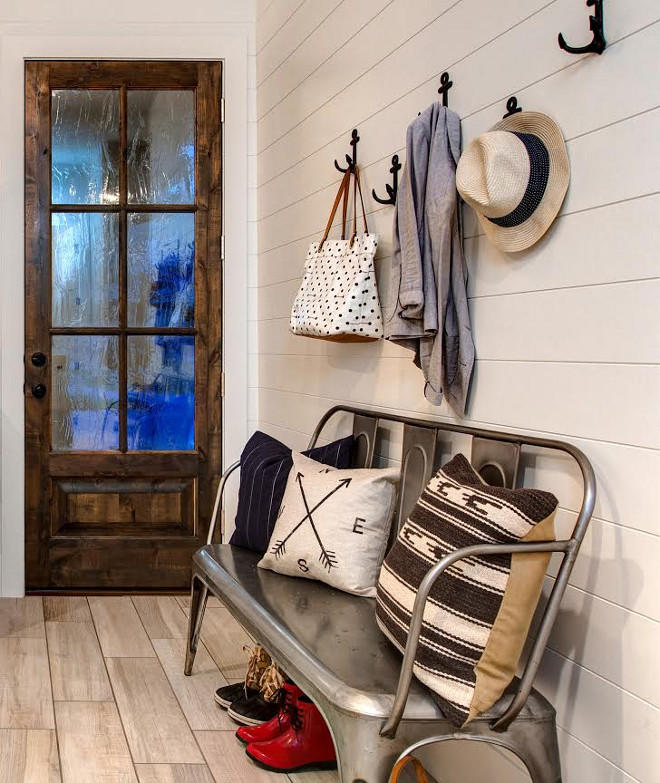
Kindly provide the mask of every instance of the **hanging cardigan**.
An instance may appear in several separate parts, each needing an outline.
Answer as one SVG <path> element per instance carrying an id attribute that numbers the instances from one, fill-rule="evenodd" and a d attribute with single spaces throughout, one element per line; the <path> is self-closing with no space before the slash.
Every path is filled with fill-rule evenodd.
<path id="1" fill-rule="evenodd" d="M 391 285 L 384 312 L 386 337 L 415 352 L 414 363 L 422 369 L 425 380 L 425 397 L 438 406 L 444 396 L 456 415 L 463 416 L 474 362 L 474 349 L 466 293 L 467 269 L 463 253 L 458 198 L 455 182 L 456 165 L 460 154 L 460 120 L 457 114 L 435 102 L 409 126 L 407 133 L 407 159 L 397 197 L 394 221 L 394 253 Z"/>

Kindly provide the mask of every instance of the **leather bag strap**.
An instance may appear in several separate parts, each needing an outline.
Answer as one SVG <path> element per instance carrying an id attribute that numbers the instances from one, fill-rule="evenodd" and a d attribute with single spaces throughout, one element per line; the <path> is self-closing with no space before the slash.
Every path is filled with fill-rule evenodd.
<path id="1" fill-rule="evenodd" d="M 349 174 L 349 178 L 344 189 L 343 197 L 342 216 L 342 231 L 341 238 L 346 240 L 346 236 L 347 216 L 349 195 L 350 183 L 350 171 L 346 173 Z"/>
<path id="2" fill-rule="evenodd" d="M 348 191 L 350 183 L 351 170 L 349 168 L 343 177 L 336 195 L 327 224 L 321 241 L 318 248 L 320 251 L 328 236 L 334 220 L 339 204 L 340 200 L 344 199 L 343 207 L 342 228 L 342 239 L 345 239 L 345 229 L 348 198 Z"/>
<path id="3" fill-rule="evenodd" d="M 357 235 L 357 195 L 359 193 L 362 210 L 362 214 L 365 234 L 368 233 L 368 229 L 365 206 L 361 187 L 359 167 L 355 166 L 353 169 L 354 180 L 353 191 L 353 230 L 350 242 L 352 245 Z"/>
<path id="4" fill-rule="evenodd" d="M 397 782 L 402 771 L 409 763 L 412 763 L 414 767 L 416 775 L 417 783 L 428 783 L 428 778 L 425 770 L 421 762 L 415 757 L 409 755 L 400 759 L 394 766 L 390 779 L 391 783 L 397 783 Z"/>

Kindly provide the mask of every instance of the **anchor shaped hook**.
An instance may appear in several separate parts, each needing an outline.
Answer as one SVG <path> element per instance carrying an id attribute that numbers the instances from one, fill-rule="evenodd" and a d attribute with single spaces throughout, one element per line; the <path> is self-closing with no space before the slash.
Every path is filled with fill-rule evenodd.
<path id="1" fill-rule="evenodd" d="M 393 176 L 393 181 L 392 185 L 386 183 L 385 187 L 389 197 L 388 199 L 382 199 L 378 197 L 374 189 L 372 189 L 372 197 L 379 203 L 385 205 L 395 205 L 398 188 L 398 173 L 402 166 L 396 153 L 391 159 L 392 165 L 390 172 Z"/>
<path id="2" fill-rule="evenodd" d="M 575 47 L 568 45 L 562 33 L 558 34 L 558 42 L 561 49 L 573 54 L 593 53 L 602 54 L 607 45 L 604 35 L 603 0 L 587 0 L 587 6 L 594 7 L 595 13 L 589 17 L 590 23 L 590 29 L 593 35 L 592 41 L 588 45 L 580 47 Z"/>
<path id="3" fill-rule="evenodd" d="M 346 168 L 342 168 L 335 158 L 334 164 L 337 170 L 345 174 L 349 169 L 353 170 L 357 164 L 357 144 L 360 140 L 357 129 L 353 129 L 351 136 L 350 144 L 353 149 L 353 153 L 350 157 L 347 153 L 345 157 L 348 165 Z"/>
<path id="4" fill-rule="evenodd" d="M 441 75 L 441 85 L 439 89 L 438 88 L 438 93 L 442 95 L 442 105 L 447 108 L 448 105 L 448 93 L 449 89 L 453 86 L 453 81 L 450 81 L 449 73 L 444 71 Z"/>

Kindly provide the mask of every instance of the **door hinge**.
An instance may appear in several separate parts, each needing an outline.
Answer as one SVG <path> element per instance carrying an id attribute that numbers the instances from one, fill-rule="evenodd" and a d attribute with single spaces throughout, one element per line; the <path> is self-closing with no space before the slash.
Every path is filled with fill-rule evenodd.
<path id="1" fill-rule="evenodd" d="M 225 123 L 225 98 L 221 98 L 220 109 L 220 119 L 221 123 Z"/>
<path id="2" fill-rule="evenodd" d="M 224 398 L 225 396 L 225 374 L 223 371 L 221 374 L 221 378 L 220 389 L 221 397 Z"/>
<path id="3" fill-rule="evenodd" d="M 221 235 L 220 242 L 220 260 L 223 261 L 225 260 L 225 239 L 224 235 Z"/>

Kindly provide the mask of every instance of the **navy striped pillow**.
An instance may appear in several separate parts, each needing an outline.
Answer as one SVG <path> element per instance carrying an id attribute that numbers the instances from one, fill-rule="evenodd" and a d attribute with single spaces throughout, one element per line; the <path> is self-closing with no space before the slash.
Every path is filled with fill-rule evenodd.
<path id="1" fill-rule="evenodd" d="M 237 513 L 235 523 L 236 528 L 230 540 L 230 544 L 262 553 L 266 552 L 279 510 L 292 464 L 291 450 L 285 444 L 258 430 L 250 438 L 241 455 L 240 482 Z M 354 437 L 350 436 L 324 446 L 316 447 L 302 453 L 307 457 L 336 468 L 343 469 L 351 467 L 351 456 Z"/>

